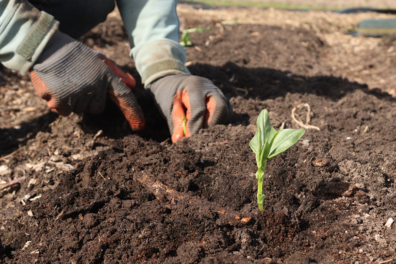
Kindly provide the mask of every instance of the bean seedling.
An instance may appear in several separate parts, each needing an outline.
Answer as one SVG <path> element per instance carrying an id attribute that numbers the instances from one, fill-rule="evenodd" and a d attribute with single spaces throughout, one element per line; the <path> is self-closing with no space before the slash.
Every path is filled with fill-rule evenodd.
<path id="1" fill-rule="evenodd" d="M 181 36 L 181 40 L 180 44 L 185 47 L 188 47 L 193 45 L 192 40 L 191 42 L 192 36 L 191 37 L 190 33 L 195 32 L 203 33 L 205 30 L 205 28 L 190 28 L 192 29 L 187 29 L 183 31 Z"/>
<path id="2" fill-rule="evenodd" d="M 186 118 L 183 114 L 182 118 L 183 122 L 183 132 L 186 137 L 187 122 Z"/>
<path id="3" fill-rule="evenodd" d="M 282 129 L 278 131 L 275 130 L 270 123 L 268 111 L 265 108 L 258 117 L 257 122 L 257 132 L 249 144 L 253 151 L 256 155 L 256 159 L 258 170 L 255 177 L 258 179 L 258 189 L 257 198 L 259 210 L 263 212 L 263 204 L 265 197 L 262 192 L 263 186 L 264 173 L 268 160 L 285 151 L 292 146 L 302 137 L 305 132 L 305 129 Z"/>

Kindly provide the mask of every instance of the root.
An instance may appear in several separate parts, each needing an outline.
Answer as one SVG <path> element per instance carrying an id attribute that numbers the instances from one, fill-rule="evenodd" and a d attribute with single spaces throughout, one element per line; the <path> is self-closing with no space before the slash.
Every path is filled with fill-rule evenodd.
<path id="1" fill-rule="evenodd" d="M 314 129 L 320 131 L 320 128 L 316 126 L 310 125 L 309 124 L 310 120 L 310 116 L 311 110 L 309 104 L 305 103 L 302 103 L 293 108 L 291 113 L 291 117 L 293 120 L 295 122 L 301 127 L 308 130 L 309 129 Z M 300 118 L 295 112 L 297 108 L 300 109 L 302 108 L 305 107 L 307 108 L 306 123 L 305 125 Z"/>
<path id="2" fill-rule="evenodd" d="M 198 198 L 189 196 L 188 194 L 178 192 L 172 189 L 160 182 L 155 180 L 143 171 L 142 170 L 141 174 L 137 174 L 134 178 L 153 193 L 159 201 L 163 202 L 166 200 L 170 201 L 173 204 L 179 201 L 187 201 L 189 205 L 194 205 L 202 208 L 205 207 L 213 208 L 218 214 L 226 217 L 226 223 L 231 225 L 246 224 L 251 221 L 251 217 L 239 217 L 236 213 L 228 211 L 205 200 Z"/>

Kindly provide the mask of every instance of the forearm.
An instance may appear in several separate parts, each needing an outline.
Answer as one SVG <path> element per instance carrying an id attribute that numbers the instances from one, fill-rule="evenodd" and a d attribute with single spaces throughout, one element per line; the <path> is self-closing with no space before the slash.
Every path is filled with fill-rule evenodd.
<path id="1" fill-rule="evenodd" d="M 116 0 L 127 31 L 132 48 L 131 55 L 135 59 L 137 68 L 142 78 L 143 83 L 148 84 L 156 79 L 166 75 L 188 72 L 188 69 L 184 66 L 186 58 L 185 49 L 178 43 L 179 37 L 179 22 L 176 11 L 176 0 L 142 0 L 138 1 L 122 0 Z"/>
<path id="2" fill-rule="evenodd" d="M 0 62 L 8 68 L 18 71 L 24 75 L 30 69 L 37 59 L 51 37 L 58 27 L 58 22 L 51 16 L 46 13 L 40 11 L 24 0 L 0 0 Z"/>

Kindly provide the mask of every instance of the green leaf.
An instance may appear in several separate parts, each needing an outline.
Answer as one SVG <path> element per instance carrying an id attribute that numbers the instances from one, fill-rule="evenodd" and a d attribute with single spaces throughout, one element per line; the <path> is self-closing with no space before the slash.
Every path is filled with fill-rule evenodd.
<path id="1" fill-rule="evenodd" d="M 272 126 L 270 122 L 268 112 L 265 108 L 260 114 L 258 117 L 257 122 L 257 127 L 262 131 L 261 136 L 261 140 L 263 152 L 262 151 L 260 159 L 262 160 L 267 158 L 269 151 L 270 143 L 273 137 L 276 133 L 276 131 Z"/>
<path id="2" fill-rule="evenodd" d="M 260 169 L 261 168 L 260 155 L 262 151 L 261 133 L 261 132 L 260 128 L 258 128 L 257 131 L 256 136 L 257 134 L 256 141 L 257 148 L 256 159 L 257 165 Z"/>
<path id="3" fill-rule="evenodd" d="M 285 151 L 292 146 L 302 137 L 306 130 L 302 129 L 284 129 L 279 131 L 274 136 L 270 149 L 268 157 L 268 159 L 272 158 Z"/>
<path id="4" fill-rule="evenodd" d="M 258 145 L 259 145 L 257 141 L 259 136 L 259 132 L 258 129 L 256 133 L 250 142 L 249 145 L 255 154 L 258 155 Z"/>

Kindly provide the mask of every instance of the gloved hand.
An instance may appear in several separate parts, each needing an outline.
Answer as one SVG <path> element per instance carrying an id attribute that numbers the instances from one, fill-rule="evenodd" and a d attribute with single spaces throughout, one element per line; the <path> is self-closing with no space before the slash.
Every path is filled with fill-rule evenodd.
<path id="1" fill-rule="evenodd" d="M 169 75 L 159 79 L 148 85 L 147 87 L 152 93 L 160 109 L 166 118 L 168 123 L 169 128 L 172 135 L 172 142 L 176 142 L 180 140 L 184 137 L 188 137 L 198 132 L 199 128 L 205 128 L 210 125 L 227 122 L 230 118 L 233 112 L 230 103 L 220 90 L 208 79 L 188 74 L 178 74 L 176 75 Z"/>
<path id="2" fill-rule="evenodd" d="M 135 81 L 132 76 L 127 73 L 122 72 L 114 63 L 103 55 L 87 47 L 81 43 L 58 31 L 53 36 L 33 67 L 30 71 L 32 82 L 35 89 L 41 98 L 45 99 L 49 108 L 53 111 L 62 115 L 68 115 L 72 112 L 81 113 L 87 110 L 92 113 L 101 113 L 104 109 L 107 94 L 119 106 L 131 127 L 134 131 L 142 130 L 145 124 L 143 113 L 131 89 L 135 86 Z"/>

